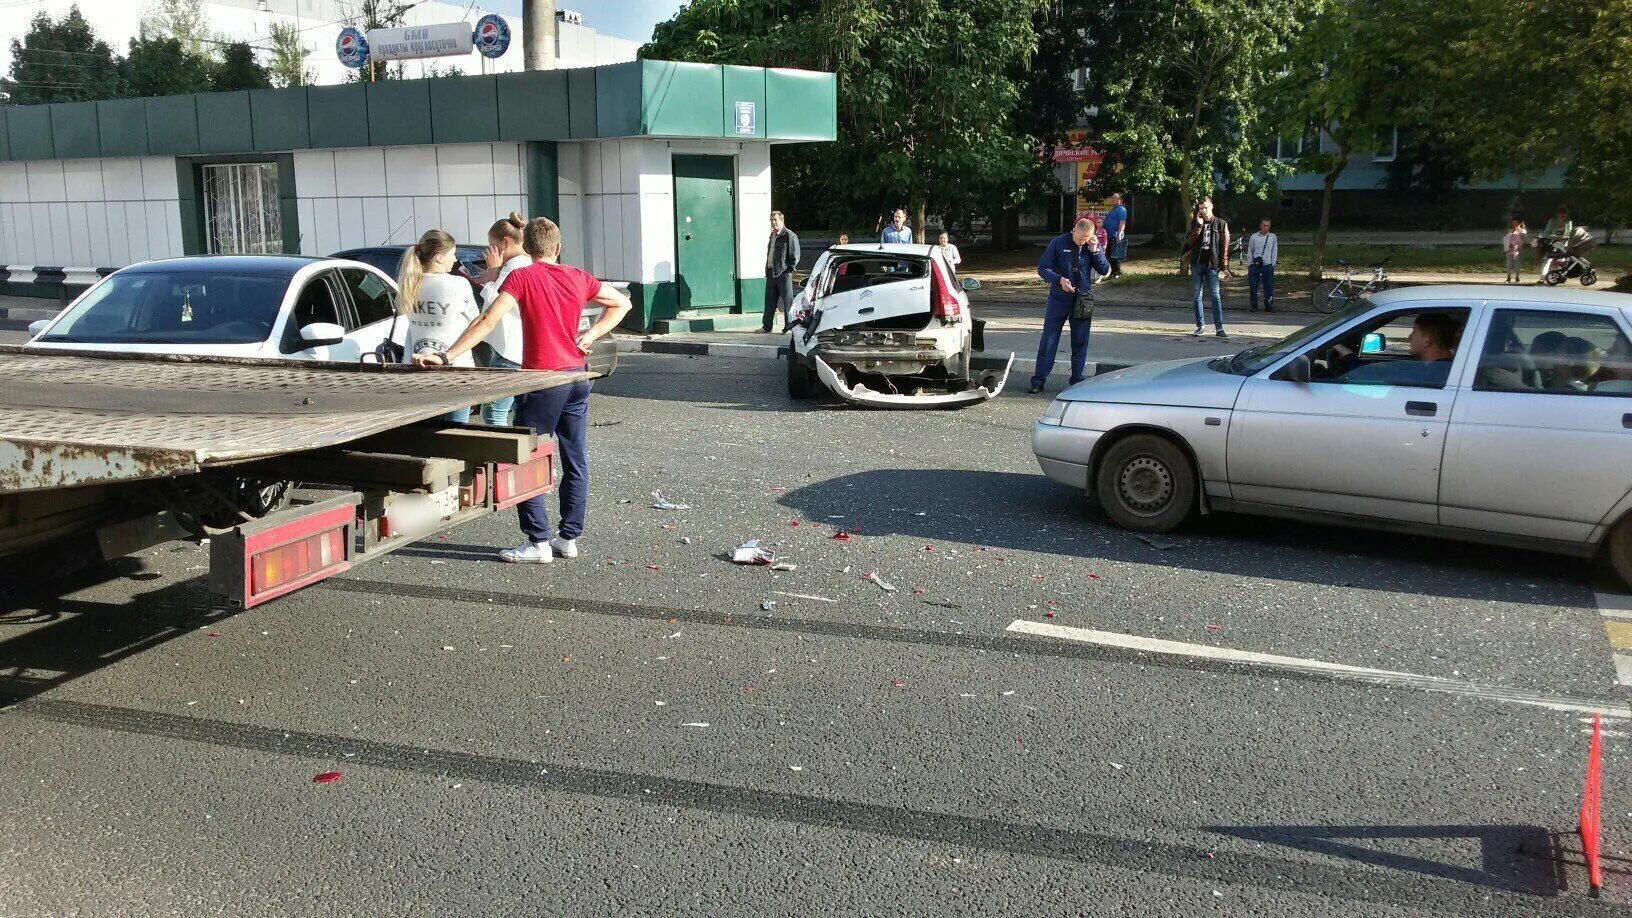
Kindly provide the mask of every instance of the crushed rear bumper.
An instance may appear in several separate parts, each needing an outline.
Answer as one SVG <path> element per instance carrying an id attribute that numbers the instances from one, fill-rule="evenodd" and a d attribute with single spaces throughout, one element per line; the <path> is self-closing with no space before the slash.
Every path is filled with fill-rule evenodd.
<path id="1" fill-rule="evenodd" d="M 869 407 L 888 409 L 902 409 L 960 407 L 985 402 L 1000 394 L 1009 375 L 1014 358 L 1012 353 L 1002 371 L 987 374 L 983 384 L 960 392 L 919 395 L 909 395 L 878 392 L 864 385 L 849 386 L 820 355 L 813 355 L 818 377 L 827 388 L 848 402 Z"/>

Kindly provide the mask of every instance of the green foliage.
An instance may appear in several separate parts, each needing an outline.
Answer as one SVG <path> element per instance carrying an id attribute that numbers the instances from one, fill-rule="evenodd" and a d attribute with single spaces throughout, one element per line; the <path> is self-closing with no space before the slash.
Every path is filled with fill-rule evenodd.
<path id="1" fill-rule="evenodd" d="M 1124 169 L 1125 184 L 1134 191 L 1176 196 L 1183 214 L 1196 197 L 1216 191 L 1221 183 L 1237 191 L 1262 193 L 1288 169 L 1265 151 L 1277 127 L 1266 102 L 1286 63 L 1286 48 L 1313 7 L 1313 0 L 1104 0 L 1089 32 L 1096 72 L 1090 97 L 1099 110 L 1092 123 L 1106 150 Z"/>
<path id="2" fill-rule="evenodd" d="M 269 26 L 270 54 L 269 75 L 274 85 L 281 87 L 304 86 L 312 83 L 316 77 L 313 71 L 307 67 L 305 61 L 307 50 L 302 44 L 298 27 L 292 22 L 278 21 Z"/>
<path id="3" fill-rule="evenodd" d="M 1036 164 L 1036 139 L 1017 130 L 1014 117 L 1021 90 L 1014 73 L 1028 64 L 1036 44 L 1035 18 L 1047 0 L 909 0 L 882 4 L 868 0 L 695 0 L 658 28 L 641 55 L 648 58 L 829 70 L 838 73 L 838 141 L 779 155 L 777 164 L 811 183 L 804 188 L 817 213 L 791 213 L 798 222 L 856 226 L 858 237 L 870 232 L 874 215 L 901 204 L 916 216 L 928 212 L 956 215 L 983 212 L 1017 203 Z"/>
<path id="4" fill-rule="evenodd" d="M 206 57 L 188 52 L 180 39 L 173 37 L 139 38 L 131 40 L 129 55 L 121 63 L 129 96 L 148 97 L 209 91 L 212 87 L 211 61 Z"/>
<path id="5" fill-rule="evenodd" d="M 140 37 L 146 39 L 175 39 L 186 54 L 201 58 L 207 56 L 206 44 L 211 40 L 206 16 L 201 5 L 201 0 L 154 0 L 146 7 L 140 26 Z"/>
<path id="6" fill-rule="evenodd" d="M 21 105 L 113 98 L 121 94 L 121 81 L 114 53 L 106 43 L 98 40 L 76 4 L 58 21 L 43 12 L 36 14 L 22 40 L 13 39 L 10 46 L 12 58 L 8 76 L 0 81 L 0 90 L 8 94 L 10 103 Z"/>
<path id="7" fill-rule="evenodd" d="M 257 62 L 253 51 L 247 44 L 239 42 L 225 45 L 221 50 L 221 57 L 210 69 L 212 90 L 225 91 L 270 88 L 272 84 L 268 69 Z"/>

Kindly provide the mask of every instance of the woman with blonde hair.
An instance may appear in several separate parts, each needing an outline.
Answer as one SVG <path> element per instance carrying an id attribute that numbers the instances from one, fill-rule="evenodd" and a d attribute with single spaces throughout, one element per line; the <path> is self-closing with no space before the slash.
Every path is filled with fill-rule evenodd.
<path id="1" fill-rule="evenodd" d="M 481 297 L 484 311 L 496 301 L 501 286 L 511 271 L 531 265 L 534 261 L 523 248 L 523 231 L 527 220 L 513 211 L 505 218 L 495 222 L 488 231 L 488 245 L 484 255 L 488 269 L 482 275 Z M 484 365 L 488 367 L 513 370 L 520 369 L 523 352 L 521 320 L 518 311 L 512 310 L 504 315 L 499 324 L 484 340 L 487 354 Z M 482 413 L 484 422 L 491 426 L 509 426 L 515 400 L 512 396 L 485 404 Z"/>
<path id="2" fill-rule="evenodd" d="M 398 272 L 399 311 L 408 319 L 406 347 L 409 355 L 446 354 L 449 347 L 480 314 L 470 284 L 463 278 L 450 273 L 456 262 L 456 243 L 452 236 L 438 228 L 426 231 L 405 253 Z M 449 414 L 446 419 L 454 423 L 468 423 L 471 409 L 461 408 Z M 474 367 L 474 360 L 467 352 L 452 360 L 453 366 Z"/>

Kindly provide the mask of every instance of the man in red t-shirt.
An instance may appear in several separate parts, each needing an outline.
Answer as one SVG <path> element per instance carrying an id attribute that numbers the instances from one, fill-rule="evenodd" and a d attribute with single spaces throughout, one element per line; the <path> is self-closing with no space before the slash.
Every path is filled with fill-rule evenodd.
<path id="1" fill-rule="evenodd" d="M 523 370 L 581 370 L 595 342 L 619 324 L 632 306 L 627 296 L 581 269 L 559 264 L 561 237 L 559 226 L 546 218 L 534 218 L 523 229 L 523 247 L 535 262 L 509 272 L 496 298 L 445 353 L 417 354 L 414 362 L 421 367 L 444 366 L 485 339 L 511 309 L 519 309 L 523 332 Z M 518 396 L 515 424 L 555 435 L 562 471 L 560 490 L 562 520 L 558 532 L 552 537 L 546 498 L 538 495 L 518 506 L 520 525 L 528 540 L 522 547 L 500 551 L 501 560 L 522 563 L 549 563 L 557 553 L 566 559 L 578 556 L 576 540 L 584 529 L 589 484 L 587 446 L 589 380 Z M 606 307 L 601 317 L 588 331 L 578 331 L 585 302 L 593 302 Z"/>

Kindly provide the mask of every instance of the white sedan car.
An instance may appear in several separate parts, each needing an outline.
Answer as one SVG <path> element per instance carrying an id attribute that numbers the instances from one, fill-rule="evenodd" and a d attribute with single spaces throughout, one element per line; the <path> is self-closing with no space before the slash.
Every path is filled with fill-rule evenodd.
<path id="1" fill-rule="evenodd" d="M 794 320 L 788 359 L 788 391 L 795 399 L 813 398 L 823 386 L 850 403 L 882 408 L 952 407 L 977 403 L 997 396 L 1005 383 L 1009 369 L 979 371 L 972 366 L 972 354 L 979 348 L 966 290 L 978 289 L 979 282 L 970 278 L 954 284 L 955 272 L 934 246 L 879 243 L 830 248 L 819 257 L 791 309 Z"/>
<path id="2" fill-rule="evenodd" d="M 1033 451 L 1049 478 L 1094 495 L 1113 523 L 1142 533 L 1170 531 L 1199 511 L 1235 511 L 1535 548 L 1586 557 L 1603 555 L 1618 575 L 1632 585 L 1632 296 L 1595 291 L 1472 285 L 1404 288 L 1374 295 L 1269 345 L 1250 348 L 1234 356 L 1145 364 L 1094 378 L 1063 391 L 1033 429 Z"/>
<path id="3" fill-rule="evenodd" d="M 120 269 L 97 282 L 54 318 L 33 323 L 28 347 L 209 356 L 299 359 L 351 362 L 372 357 L 389 336 L 400 346 L 406 339 L 407 323 L 397 316 L 395 282 L 373 267 L 352 261 L 281 255 L 183 257 L 147 262 Z"/>

